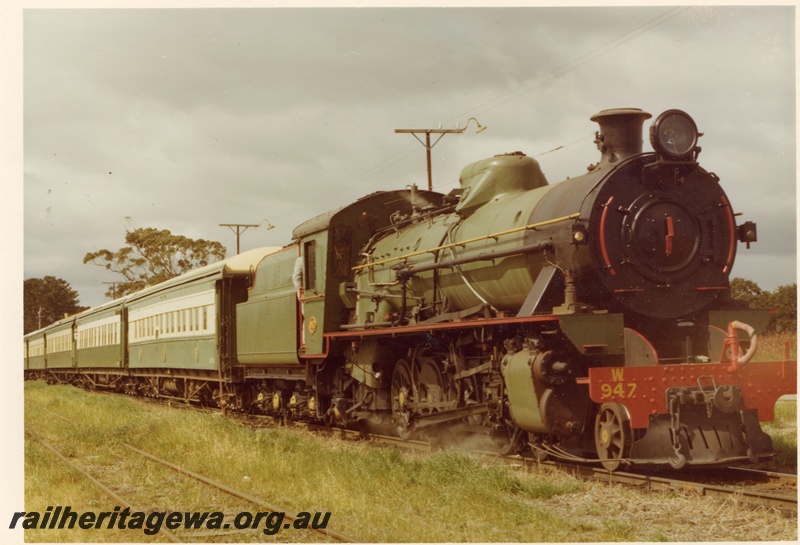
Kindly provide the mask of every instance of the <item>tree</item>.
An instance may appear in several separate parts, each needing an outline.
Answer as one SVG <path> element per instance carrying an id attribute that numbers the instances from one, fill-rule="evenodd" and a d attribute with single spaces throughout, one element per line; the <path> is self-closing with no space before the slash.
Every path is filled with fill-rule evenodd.
<path id="1" fill-rule="evenodd" d="M 731 294 L 732 298 L 745 304 L 752 309 L 770 309 L 772 316 L 767 330 L 771 332 L 778 332 L 797 331 L 797 284 L 779 286 L 774 292 L 763 290 L 753 281 L 737 277 L 731 280 Z"/>
<path id="2" fill-rule="evenodd" d="M 125 241 L 128 245 L 114 252 L 104 249 L 86 254 L 83 262 L 101 266 L 108 270 L 122 275 L 125 280 L 106 292 L 107 296 L 112 297 L 115 291 L 117 296 L 126 295 L 185 273 L 195 268 L 207 265 L 225 258 L 226 248 L 219 242 L 200 239 L 195 240 L 179 235 L 174 235 L 168 230 L 160 230 L 152 228 L 138 228 L 126 231 Z"/>
<path id="3" fill-rule="evenodd" d="M 88 308 L 79 305 L 78 293 L 72 289 L 67 281 L 53 276 L 46 276 L 42 278 L 32 278 L 24 280 L 24 334 L 28 333 L 51 324 L 67 315 L 75 314 Z"/>
<path id="4" fill-rule="evenodd" d="M 769 308 L 775 311 L 771 325 L 771 329 L 780 332 L 791 332 L 797 330 L 797 284 L 779 286 L 774 292 L 768 294 Z"/>
<path id="5" fill-rule="evenodd" d="M 760 309 L 769 308 L 767 300 L 768 293 L 761 289 L 756 282 L 739 277 L 735 277 L 730 281 L 731 293 L 731 297 L 736 300 L 746 304 L 749 308 L 756 309 Z"/>

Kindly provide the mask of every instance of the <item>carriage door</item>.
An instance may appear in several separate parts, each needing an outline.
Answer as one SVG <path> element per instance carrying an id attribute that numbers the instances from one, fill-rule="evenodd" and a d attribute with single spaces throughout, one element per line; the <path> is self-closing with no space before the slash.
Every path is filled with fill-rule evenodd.
<path id="1" fill-rule="evenodd" d="M 305 240 L 302 245 L 303 271 L 303 291 L 300 300 L 303 325 L 303 335 L 301 342 L 305 346 L 305 355 L 315 355 L 322 354 L 324 350 L 323 331 L 325 308 L 325 293 L 326 255 L 328 232 L 324 231 L 314 234 L 314 238 Z"/>

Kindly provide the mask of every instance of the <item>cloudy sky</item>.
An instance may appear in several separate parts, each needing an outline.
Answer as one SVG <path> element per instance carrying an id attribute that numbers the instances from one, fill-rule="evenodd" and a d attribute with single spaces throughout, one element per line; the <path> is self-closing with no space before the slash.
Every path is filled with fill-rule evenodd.
<path id="1" fill-rule="evenodd" d="M 78 290 L 82 305 L 98 305 L 114 274 L 81 261 L 86 252 L 121 248 L 127 228 L 153 227 L 192 237 L 219 240 L 234 254 L 236 235 L 219 223 L 262 224 L 241 236 L 242 249 L 290 243 L 292 228 L 307 219 L 374 191 L 426 183 L 424 147 L 409 134 L 394 134 L 396 128 L 453 128 L 474 116 L 489 130 L 446 136 L 433 149 L 434 188 L 446 192 L 454 187 L 464 164 L 516 149 L 538 158 L 551 184 L 582 173 L 598 159 L 590 116 L 607 107 L 639 107 L 655 115 L 673 107 L 692 114 L 702 132 L 700 163 L 719 177 L 742 221 L 757 221 L 760 240 L 747 251 L 741 245 L 734 271 L 768 289 L 796 281 L 795 6 L 776 7 L 426 8 L 290 9 L 27 9 L 21 15 L 24 141 L 21 172 L 13 172 L 23 190 L 24 278 L 58 275 Z"/>

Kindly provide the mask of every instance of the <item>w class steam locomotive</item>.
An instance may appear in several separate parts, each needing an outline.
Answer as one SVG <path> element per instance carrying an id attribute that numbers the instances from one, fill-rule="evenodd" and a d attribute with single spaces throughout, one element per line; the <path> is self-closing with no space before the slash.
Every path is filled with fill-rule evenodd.
<path id="1" fill-rule="evenodd" d="M 160 397 L 337 426 L 390 429 L 402 437 L 483 437 L 507 451 L 531 451 L 535 456 L 599 462 L 611 470 L 627 464 L 712 465 L 768 460 L 776 452 L 759 422 L 772 420 L 775 402 L 782 395 L 796 392 L 796 361 L 754 362 L 758 332 L 768 323 L 767 313 L 740 308 L 731 300 L 729 279 L 739 243 L 756 242 L 756 225 L 749 221 L 740 225 L 717 176 L 698 164 L 700 134 L 693 119 L 681 110 L 666 110 L 649 127 L 653 152 L 642 151 L 642 129 L 651 114 L 632 108 L 605 110 L 590 118 L 601 126 L 595 140 L 602 157 L 582 175 L 549 185 L 536 160 L 520 152 L 498 155 L 466 166 L 460 175 L 460 187 L 447 195 L 415 188 L 378 192 L 298 225 L 288 246 L 250 251 L 53 324 L 25 337 L 27 376 Z"/>

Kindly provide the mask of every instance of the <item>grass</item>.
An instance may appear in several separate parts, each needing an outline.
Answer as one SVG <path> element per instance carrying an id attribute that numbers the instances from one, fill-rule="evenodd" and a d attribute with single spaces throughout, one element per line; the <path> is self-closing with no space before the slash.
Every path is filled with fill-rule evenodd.
<path id="1" fill-rule="evenodd" d="M 488 464 L 455 450 L 415 456 L 392 449 L 311 434 L 300 429 L 284 428 L 252 429 L 218 415 L 152 405 L 122 396 L 103 396 L 68 387 L 29 382 L 25 384 L 25 430 L 40 435 L 142 510 L 219 510 L 232 513 L 257 509 L 144 459 L 121 446 L 126 442 L 291 511 L 331 511 L 329 527 L 366 542 L 572 542 L 797 539 L 796 524 L 773 511 L 744 509 L 709 498 L 688 496 L 680 492 L 661 496 L 621 487 L 579 482 L 567 474 L 526 473 L 504 466 Z M 49 505 L 71 505 L 74 510 L 111 510 L 117 504 L 33 440 L 26 440 L 26 509 L 43 511 Z M 139 530 L 28 530 L 26 541 L 67 542 L 71 541 L 136 542 L 163 540 L 163 536 L 146 536 Z M 191 541 L 320 541 L 319 536 L 287 530 L 272 536 L 242 532 L 217 538 L 182 535 Z M 730 510 L 736 512 L 725 528 L 708 531 L 706 522 Z"/>
<path id="2" fill-rule="evenodd" d="M 780 472 L 797 473 L 797 400 L 781 399 L 775 404 L 775 419 L 771 422 L 762 423 L 762 428 L 773 439 L 773 446 L 781 452 L 767 464 L 765 468 Z"/>
<path id="3" fill-rule="evenodd" d="M 25 441 L 25 512 L 36 511 L 43 513 L 49 506 L 70 506 L 74 512 L 97 512 L 111 510 L 117 502 L 104 496 L 93 484 L 77 471 L 71 469 L 62 462 L 56 459 L 53 453 L 35 441 Z M 91 530 L 61 530 L 25 530 L 25 540 L 31 542 L 52 542 L 56 543 L 89 541 L 106 542 L 133 541 L 145 543 L 164 541 L 160 536 L 148 536 L 139 531 L 109 530 L 105 529 Z"/>
<path id="4" fill-rule="evenodd" d="M 795 397 L 794 399 L 782 398 L 775 405 L 775 419 L 771 422 L 762 423 L 763 430 L 772 437 L 774 447 L 781 452 L 768 464 L 768 468 L 778 471 L 796 473 L 797 469 L 797 402 Z M 797 360 L 797 333 L 783 334 L 770 334 L 759 337 L 758 351 L 754 357 L 755 361 L 782 361 L 786 354 L 786 344 L 789 348 L 788 353 L 789 360 Z"/>
<path id="5" fill-rule="evenodd" d="M 797 360 L 797 333 L 788 334 L 784 333 L 782 334 L 768 334 L 759 336 L 758 341 L 758 348 L 754 357 L 754 361 L 783 361 L 785 354 L 785 347 L 788 342 L 790 360 Z"/>

